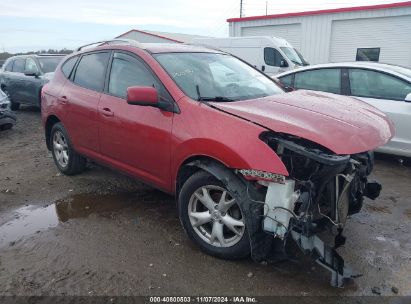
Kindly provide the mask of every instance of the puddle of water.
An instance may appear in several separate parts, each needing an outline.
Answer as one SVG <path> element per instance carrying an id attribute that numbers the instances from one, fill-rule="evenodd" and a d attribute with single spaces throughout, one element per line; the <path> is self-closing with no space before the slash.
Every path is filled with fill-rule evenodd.
<path id="1" fill-rule="evenodd" d="M 0 248 L 18 240 L 25 236 L 34 234 L 38 231 L 42 231 L 56 226 L 61 222 L 65 222 L 70 219 L 87 217 L 91 214 L 95 213 L 103 215 L 131 206 L 136 202 L 136 198 L 129 194 L 106 195 L 88 194 L 79 194 L 66 199 L 60 200 L 46 207 L 39 208 L 35 206 L 29 206 L 23 207 L 15 211 L 17 214 L 16 218 L 0 226 Z"/>

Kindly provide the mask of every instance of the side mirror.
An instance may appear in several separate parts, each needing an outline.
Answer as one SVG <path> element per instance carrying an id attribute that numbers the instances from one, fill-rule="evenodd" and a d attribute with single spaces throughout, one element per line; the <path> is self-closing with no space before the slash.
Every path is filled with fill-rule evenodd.
<path id="1" fill-rule="evenodd" d="M 406 95 L 405 100 L 407 102 L 411 102 L 411 93 L 410 93 Z"/>
<path id="2" fill-rule="evenodd" d="M 282 59 L 280 62 L 280 67 L 288 67 L 289 66 L 286 60 Z"/>
<path id="3" fill-rule="evenodd" d="M 127 88 L 127 103 L 131 105 L 135 105 L 148 106 L 158 107 L 159 101 L 157 90 L 153 87 L 133 86 Z"/>
<path id="4" fill-rule="evenodd" d="M 284 91 L 287 92 L 291 92 L 295 91 L 295 89 L 289 86 L 284 86 Z"/>

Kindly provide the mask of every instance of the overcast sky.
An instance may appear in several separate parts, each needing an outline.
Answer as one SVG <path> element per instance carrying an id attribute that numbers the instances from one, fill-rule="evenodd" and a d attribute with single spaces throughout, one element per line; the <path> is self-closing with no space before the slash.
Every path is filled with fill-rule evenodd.
<path id="1" fill-rule="evenodd" d="M 0 51 L 16 52 L 54 48 L 72 48 L 86 43 L 115 37 L 133 28 L 221 37 L 228 36 L 228 25 L 225 19 L 239 16 L 240 0 L 209 0 L 203 1 L 183 0 L 48 0 L 0 0 Z M 243 12 L 245 16 L 264 15 L 267 1 L 269 14 L 365 5 L 398 2 L 402 0 L 333 0 L 329 1 L 319 0 L 244 0 L 244 7 Z"/>

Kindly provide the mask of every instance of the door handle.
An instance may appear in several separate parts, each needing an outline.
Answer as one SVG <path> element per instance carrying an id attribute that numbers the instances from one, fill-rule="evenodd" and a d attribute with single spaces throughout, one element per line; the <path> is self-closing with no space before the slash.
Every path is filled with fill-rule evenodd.
<path id="1" fill-rule="evenodd" d="M 112 112 L 110 108 L 105 107 L 105 108 L 100 109 L 101 114 L 108 117 L 113 116 L 114 116 L 114 112 Z"/>
<path id="2" fill-rule="evenodd" d="M 60 102 L 60 103 L 65 104 L 69 101 L 68 100 L 66 96 L 62 96 L 56 99 Z"/>

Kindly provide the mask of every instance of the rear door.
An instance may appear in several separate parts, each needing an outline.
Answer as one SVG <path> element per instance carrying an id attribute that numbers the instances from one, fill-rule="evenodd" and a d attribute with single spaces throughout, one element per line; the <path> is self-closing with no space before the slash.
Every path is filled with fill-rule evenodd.
<path id="1" fill-rule="evenodd" d="M 114 52 L 112 60 L 105 92 L 102 96 L 99 105 L 99 133 L 101 154 L 109 159 L 113 165 L 127 172 L 161 188 L 168 188 L 170 181 L 170 145 L 173 114 L 150 106 L 129 105 L 126 100 L 127 88 L 131 86 L 152 86 L 157 88 L 160 98 L 172 103 L 171 97 L 161 83 L 154 75 L 147 65 L 138 57 L 129 53 Z"/>
<path id="2" fill-rule="evenodd" d="M 360 69 L 354 68 L 349 70 L 349 79 L 351 95 L 360 99 L 376 107 L 389 116 L 393 121 L 395 125 L 396 133 L 393 139 L 383 148 L 388 152 L 391 150 L 399 152 L 406 151 L 409 155 L 411 148 L 411 134 L 410 130 L 411 114 L 411 103 L 405 101 L 405 96 L 411 92 L 411 83 L 392 75 L 383 72 L 365 69 Z"/>
<path id="3" fill-rule="evenodd" d="M 78 151 L 87 155 L 95 155 L 99 153 L 98 126 L 98 115 L 97 110 L 100 97 L 104 87 L 105 75 L 110 55 L 110 51 L 96 52 L 83 54 L 72 74 L 71 81 L 67 81 L 59 96 L 58 101 L 66 112 L 66 118 L 65 123 L 71 139 L 75 147 Z"/>

